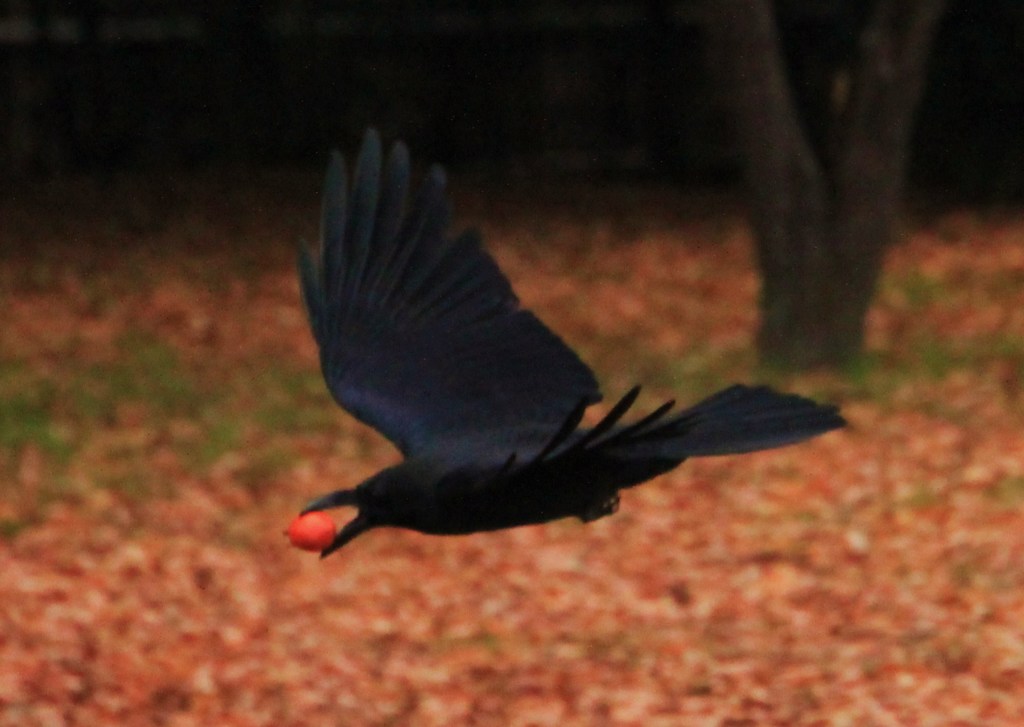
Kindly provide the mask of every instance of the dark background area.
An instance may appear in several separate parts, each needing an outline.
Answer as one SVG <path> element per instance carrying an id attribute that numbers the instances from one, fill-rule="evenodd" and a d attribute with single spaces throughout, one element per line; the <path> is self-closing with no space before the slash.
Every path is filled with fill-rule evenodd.
<path id="1" fill-rule="evenodd" d="M 438 159 L 455 168 L 509 171 L 528 169 L 653 176 L 691 185 L 728 184 L 737 179 L 738 165 L 721 96 L 707 72 L 705 20 L 701 1 L 595 2 L 423 2 L 412 0 L 199 3 L 186 0 L 39 2 L 7 0 L 0 11 L 0 159 L 7 179 L 74 171 L 102 173 L 125 168 L 188 167 L 228 164 L 321 164 L 329 147 L 353 148 L 366 125 L 378 125 L 386 138 L 405 138 L 419 159 Z M 1006 202 L 1024 198 L 1024 4 L 1018 0 L 962 0 L 953 4 L 938 35 L 913 147 L 912 187 L 929 198 L 957 202 Z M 787 1 L 777 3 L 793 85 L 812 136 L 822 144 L 829 106 L 855 56 L 866 4 L 849 0 Z"/>

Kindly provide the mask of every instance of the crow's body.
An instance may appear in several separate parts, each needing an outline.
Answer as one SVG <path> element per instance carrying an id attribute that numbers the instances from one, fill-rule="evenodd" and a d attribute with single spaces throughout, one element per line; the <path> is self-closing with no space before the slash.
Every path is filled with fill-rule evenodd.
<path id="1" fill-rule="evenodd" d="M 339 490 L 310 502 L 303 512 L 343 506 L 358 507 L 358 514 L 321 553 L 326 556 L 369 528 L 394 525 L 432 534 L 462 534 L 540 523 L 572 515 L 587 521 L 615 512 L 619 491 L 671 470 L 687 457 L 748 452 L 791 444 L 843 425 L 836 409 L 762 387 L 733 386 L 684 411 L 671 414 L 672 401 L 634 423 L 619 423 L 639 391 L 634 388 L 592 429 L 578 428 L 586 407 L 602 398 L 592 373 L 559 338 L 519 304 L 508 282 L 472 232 L 448 238 L 449 213 L 441 168 L 434 166 L 413 205 L 406 211 L 410 161 L 403 145 L 397 143 L 383 171 L 379 137 L 369 131 L 362 147 L 350 194 L 342 157 L 334 155 L 325 183 L 321 249 L 316 260 L 303 248 L 299 262 L 302 289 L 328 387 L 341 406 L 394 441 L 406 460 L 383 471 L 353 489 Z"/>

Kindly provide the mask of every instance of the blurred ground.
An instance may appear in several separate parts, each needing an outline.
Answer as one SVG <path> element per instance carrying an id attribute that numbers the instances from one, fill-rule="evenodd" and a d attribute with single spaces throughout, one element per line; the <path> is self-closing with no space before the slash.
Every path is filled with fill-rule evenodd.
<path id="1" fill-rule="evenodd" d="M 509 532 L 444 539 L 394 531 L 373 531 L 324 562 L 288 547 L 281 532 L 306 498 L 359 480 L 396 458 L 386 442 L 334 408 L 320 380 L 292 269 L 295 240 L 316 237 L 318 179 L 302 174 L 233 173 L 178 179 L 128 177 L 97 183 L 72 179 L 10 190 L 0 213 L 0 725 L 995 725 L 1024 721 L 1024 217 L 951 214 L 912 228 L 891 257 L 870 322 L 871 354 L 844 376 L 767 377 L 780 386 L 841 403 L 852 427 L 799 447 L 750 456 L 697 461 L 625 495 L 619 514 L 586 526 L 570 521 Z M 650 385 L 644 404 L 672 395 L 689 402 L 730 381 L 760 379 L 751 349 L 757 285 L 746 228 L 722 201 L 645 188 L 468 189 L 457 183 L 459 221 L 478 224 L 522 297 L 593 364 L 611 398 L 637 380 Z"/>

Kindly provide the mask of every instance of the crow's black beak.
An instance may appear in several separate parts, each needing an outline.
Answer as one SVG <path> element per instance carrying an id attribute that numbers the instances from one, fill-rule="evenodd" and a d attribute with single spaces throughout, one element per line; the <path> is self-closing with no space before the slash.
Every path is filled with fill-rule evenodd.
<path id="1" fill-rule="evenodd" d="M 356 491 L 353 489 L 339 490 L 313 500 L 308 503 L 299 514 L 304 515 L 310 512 L 348 506 L 354 507 L 358 506 L 356 498 Z"/>
<path id="2" fill-rule="evenodd" d="M 361 513 L 341 529 L 330 544 L 321 551 L 320 557 L 322 559 L 339 549 L 356 537 L 374 526 Z"/>

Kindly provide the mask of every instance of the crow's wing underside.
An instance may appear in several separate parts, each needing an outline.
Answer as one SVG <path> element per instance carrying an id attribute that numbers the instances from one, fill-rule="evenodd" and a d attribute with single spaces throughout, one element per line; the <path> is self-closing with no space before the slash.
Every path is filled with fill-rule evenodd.
<path id="1" fill-rule="evenodd" d="M 322 370 L 332 395 L 342 407 L 389 438 L 407 455 L 443 449 L 447 440 L 483 430 L 535 425 L 555 428 L 579 401 L 595 402 L 601 398 L 593 374 L 571 349 L 519 303 L 508 282 L 472 231 L 451 239 L 448 235 L 449 211 L 443 169 L 434 165 L 412 205 L 406 210 L 410 171 L 408 154 L 403 144 L 396 144 L 383 171 L 380 138 L 371 130 L 363 141 L 350 192 L 343 157 L 334 153 L 325 182 L 319 256 L 303 247 L 298 258 L 302 293 L 320 352 Z"/>

